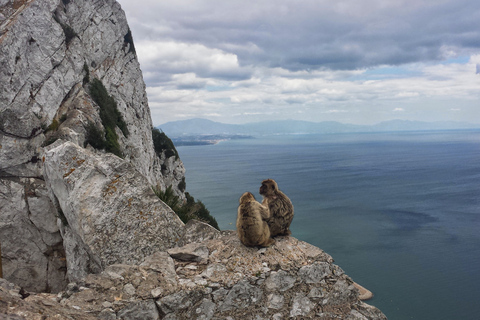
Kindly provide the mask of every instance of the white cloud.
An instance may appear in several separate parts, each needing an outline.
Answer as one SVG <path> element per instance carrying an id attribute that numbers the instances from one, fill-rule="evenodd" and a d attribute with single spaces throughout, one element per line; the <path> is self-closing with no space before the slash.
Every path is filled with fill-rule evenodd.
<path id="1" fill-rule="evenodd" d="M 190 117 L 212 117 L 225 122 L 247 122 L 254 117 L 258 120 L 295 118 L 314 121 L 331 120 L 359 123 L 381 121 L 393 116 L 412 117 L 411 120 L 431 120 L 458 117 L 454 120 L 480 121 L 478 102 L 480 98 L 480 46 L 477 41 L 480 36 L 480 30 L 472 21 L 478 21 L 480 3 L 469 0 L 395 0 L 391 1 L 367 0 L 361 3 L 354 0 L 320 1 L 266 0 L 252 4 L 241 0 L 221 1 L 190 0 L 173 2 L 146 0 L 120 0 L 131 27 L 138 55 L 146 82 L 149 101 L 155 123 Z M 458 108 L 463 112 L 451 112 Z"/>
<path id="2" fill-rule="evenodd" d="M 233 78 L 250 78 L 250 73 L 248 69 L 239 67 L 237 55 L 213 48 L 209 48 L 201 44 L 195 44 L 183 43 L 172 41 L 165 42 L 161 41 L 143 41 L 135 44 L 142 68 L 146 68 L 149 72 L 168 73 L 174 74 L 185 73 L 194 73 L 204 77 Z"/>

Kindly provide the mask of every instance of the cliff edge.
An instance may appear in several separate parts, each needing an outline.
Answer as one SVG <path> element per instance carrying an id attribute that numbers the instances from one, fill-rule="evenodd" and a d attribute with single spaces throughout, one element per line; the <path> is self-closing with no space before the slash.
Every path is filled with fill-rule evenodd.
<path id="1" fill-rule="evenodd" d="M 279 237 L 271 247 L 261 249 L 244 247 L 234 231 L 220 232 L 203 223 L 193 220 L 187 224 L 187 231 L 181 240 L 184 246 L 154 253 L 138 265 L 115 264 L 109 266 L 99 274 L 91 274 L 81 281 L 69 284 L 67 290 L 58 294 L 36 294 L 26 297 L 20 288 L 6 282 L 0 282 L 0 299 L 5 302 L 0 305 L 0 311 L 10 315 L 21 315 L 27 319 L 40 319 L 39 314 L 47 317 L 57 315 L 79 319 L 262 319 L 325 319 L 374 320 L 387 319 L 381 311 L 359 300 L 359 293 L 353 282 L 333 260 L 330 256 L 318 248 L 293 237 Z"/>

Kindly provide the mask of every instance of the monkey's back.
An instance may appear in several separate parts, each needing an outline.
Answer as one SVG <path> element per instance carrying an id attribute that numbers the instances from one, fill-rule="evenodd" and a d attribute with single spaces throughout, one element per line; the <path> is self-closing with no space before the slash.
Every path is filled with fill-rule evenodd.
<path id="1" fill-rule="evenodd" d="M 289 227 L 293 219 L 294 214 L 294 210 L 293 205 L 290 199 L 281 191 L 277 191 L 276 195 L 275 197 L 267 198 L 264 204 L 268 206 L 271 216 L 271 217 L 268 221 L 268 223 L 272 237 L 276 235 L 287 235 L 291 234 Z"/>
<path id="2" fill-rule="evenodd" d="M 262 220 L 261 211 L 261 204 L 253 202 L 249 202 L 240 205 L 238 209 L 236 226 L 238 235 L 242 243 L 247 246 L 262 246 L 269 245 L 270 233 L 268 225 L 266 221 Z"/>

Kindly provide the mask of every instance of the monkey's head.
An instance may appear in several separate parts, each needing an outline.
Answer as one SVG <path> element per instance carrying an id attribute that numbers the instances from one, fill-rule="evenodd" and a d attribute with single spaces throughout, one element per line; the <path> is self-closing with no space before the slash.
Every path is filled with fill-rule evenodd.
<path id="1" fill-rule="evenodd" d="M 246 192 L 240 197 L 239 202 L 241 204 L 253 201 L 255 201 L 255 198 L 253 194 L 249 192 Z"/>
<path id="2" fill-rule="evenodd" d="M 278 190 L 278 186 L 276 182 L 272 179 L 267 179 L 262 181 L 262 184 L 259 190 L 259 193 L 263 196 L 270 196 L 275 194 Z"/>

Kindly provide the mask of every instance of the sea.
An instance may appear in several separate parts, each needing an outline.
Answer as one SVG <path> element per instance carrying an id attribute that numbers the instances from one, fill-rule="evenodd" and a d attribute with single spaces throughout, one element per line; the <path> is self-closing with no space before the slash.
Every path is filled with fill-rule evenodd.
<path id="1" fill-rule="evenodd" d="M 258 190 L 263 179 L 271 178 L 276 180 L 280 188 L 294 203 L 295 215 L 291 226 L 292 236 L 324 249 L 352 279 L 374 293 L 374 298 L 366 302 L 379 308 L 391 320 L 417 319 L 422 320 L 480 320 L 480 130 L 465 131 L 445 131 L 262 136 L 254 139 L 224 141 L 210 146 L 186 146 L 177 148 L 186 169 L 187 192 L 203 202 L 218 222 L 222 230 L 234 230 L 239 197 L 248 190 L 261 202 Z"/>

